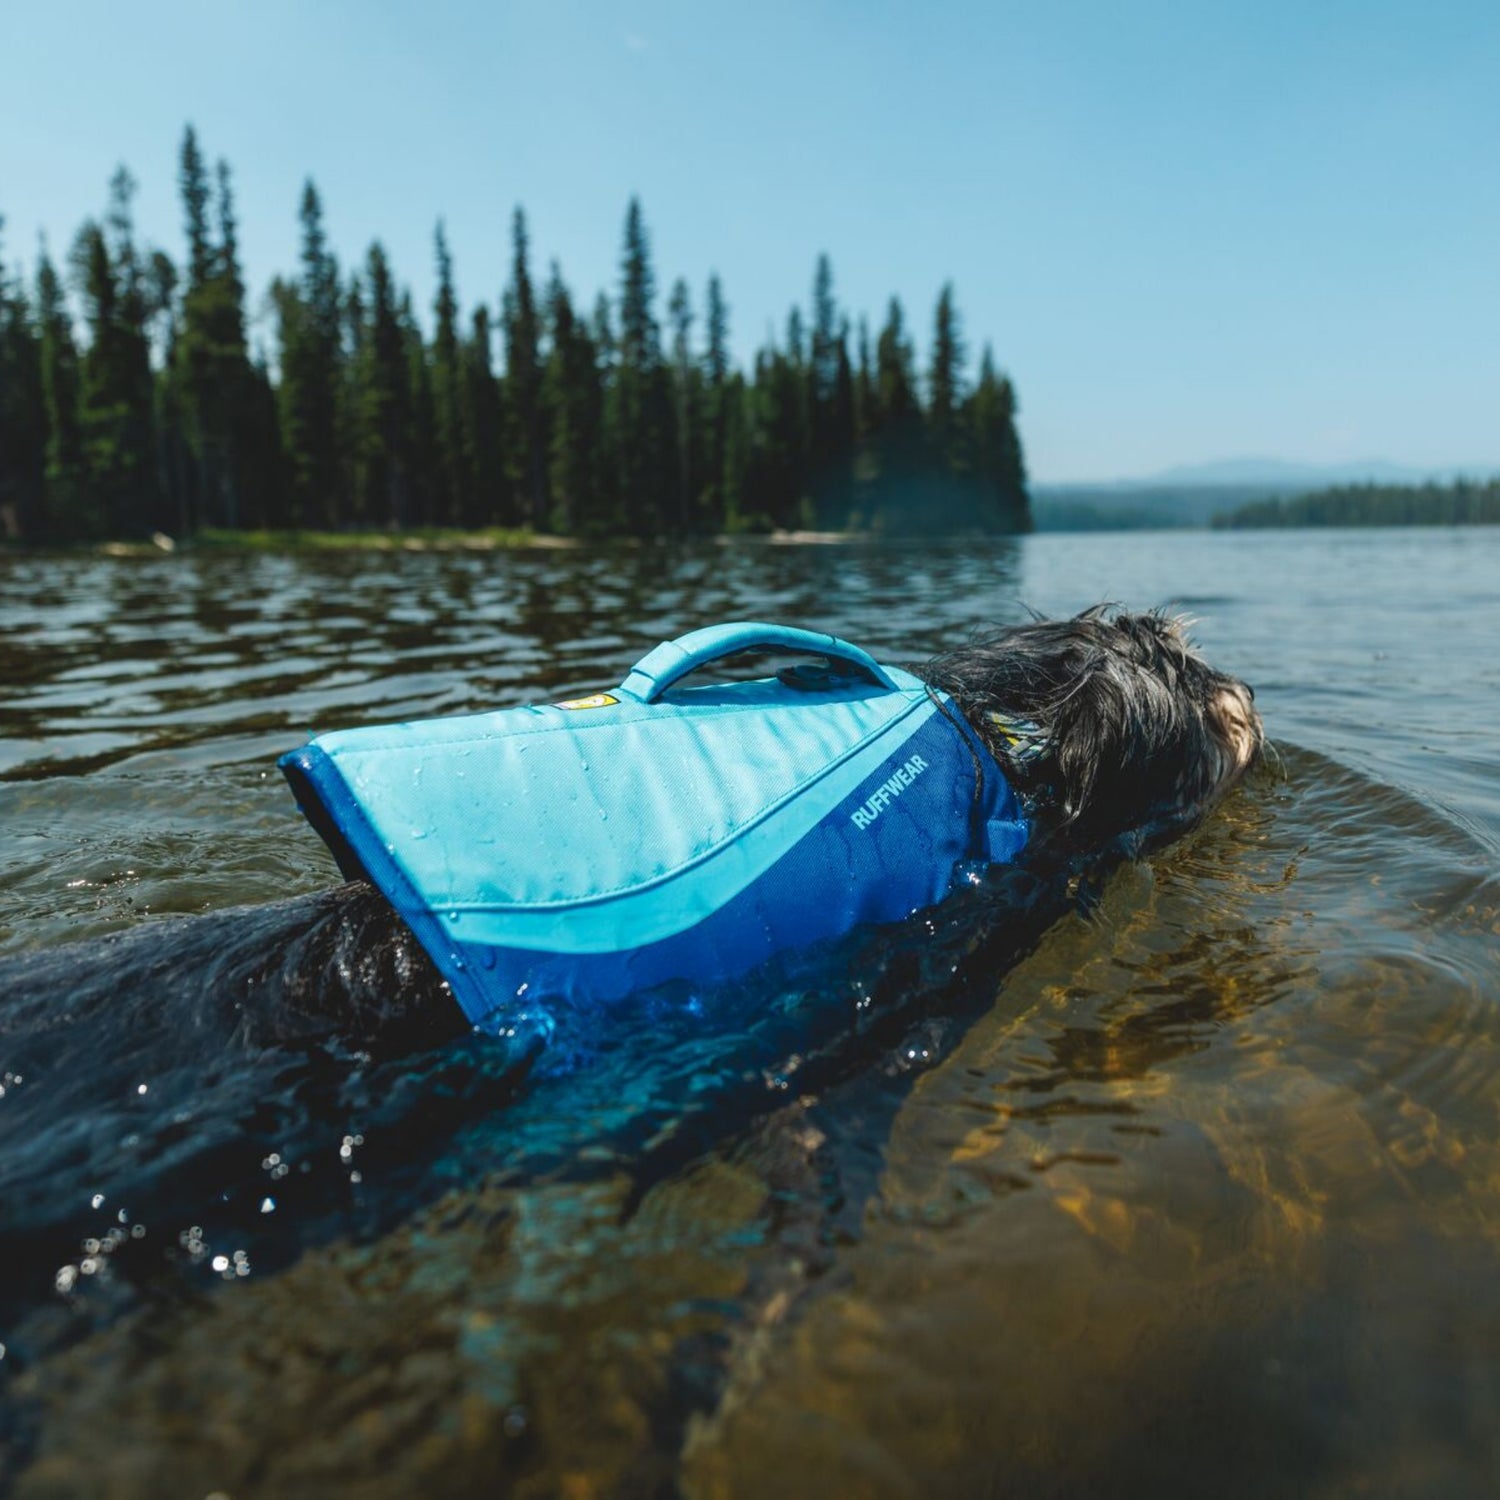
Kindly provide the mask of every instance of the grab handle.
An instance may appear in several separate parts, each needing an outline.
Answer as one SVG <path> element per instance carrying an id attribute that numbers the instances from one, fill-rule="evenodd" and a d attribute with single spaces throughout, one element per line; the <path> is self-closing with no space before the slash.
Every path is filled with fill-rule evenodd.
<path id="1" fill-rule="evenodd" d="M 820 655 L 849 664 L 881 686 L 894 691 L 897 684 L 867 653 L 835 636 L 774 624 L 754 622 L 733 622 L 703 628 L 657 646 L 637 663 L 617 691 L 621 696 L 645 703 L 656 701 L 673 683 L 712 661 L 744 651 L 774 651 Z"/>

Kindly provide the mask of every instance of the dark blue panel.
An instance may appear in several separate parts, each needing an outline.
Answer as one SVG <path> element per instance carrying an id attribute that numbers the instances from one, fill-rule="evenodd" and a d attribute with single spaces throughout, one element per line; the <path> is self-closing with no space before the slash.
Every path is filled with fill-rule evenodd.
<path id="1" fill-rule="evenodd" d="M 778 953 L 842 935 L 861 925 L 894 922 L 942 899 L 951 890 L 955 868 L 968 859 L 1013 859 L 1025 842 L 1025 828 L 1013 793 L 992 759 L 957 724 L 938 714 L 900 748 L 902 761 L 919 756 L 926 768 L 899 791 L 878 798 L 882 777 L 862 786 L 757 880 L 705 920 L 668 940 L 617 953 L 578 956 L 460 944 L 463 980 L 478 979 L 490 999 L 483 1013 L 466 1008 L 472 1020 L 489 1027 L 503 1025 L 520 992 L 520 1008 L 530 1013 L 548 995 L 565 995 L 582 1002 L 603 1001 L 674 978 L 706 983 L 737 977 Z M 868 813 L 872 797 L 880 810 L 862 828 L 853 820 L 856 812 Z M 454 983 L 455 992 L 467 995 L 472 985 Z"/>

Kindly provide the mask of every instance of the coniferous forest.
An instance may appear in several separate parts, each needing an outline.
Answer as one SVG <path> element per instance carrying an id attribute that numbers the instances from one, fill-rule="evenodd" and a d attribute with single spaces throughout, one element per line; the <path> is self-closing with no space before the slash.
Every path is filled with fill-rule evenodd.
<path id="1" fill-rule="evenodd" d="M 700 297 L 680 278 L 666 295 L 664 327 L 642 207 L 633 199 L 626 212 L 617 291 L 578 307 L 554 262 L 544 274 L 534 263 L 524 212 L 515 210 L 508 256 L 497 254 L 498 303 L 463 311 L 441 222 L 433 234 L 438 294 L 424 321 L 378 241 L 356 267 L 340 267 L 328 244 L 322 202 L 311 180 L 302 189 L 300 263 L 270 284 L 267 343 L 250 342 L 230 167 L 209 163 L 191 126 L 182 139 L 178 181 L 186 236 L 181 259 L 138 242 L 131 213 L 135 182 L 123 166 L 113 175 L 102 219 L 85 221 L 59 264 L 43 244 L 30 278 L 12 270 L 0 242 L 0 539 L 45 543 L 192 535 L 211 529 L 325 530 L 506 527 L 560 535 L 658 537 L 782 528 L 883 531 L 1028 530 L 1030 519 L 1014 389 L 985 347 L 972 381 L 951 286 L 937 297 L 928 364 L 919 372 L 902 305 L 892 297 L 876 332 L 838 306 L 829 257 L 816 259 L 810 307 L 792 306 L 783 331 L 742 371 L 730 357 L 730 302 L 715 275 Z"/>
<path id="2" fill-rule="evenodd" d="M 1274 497 L 1247 505 L 1213 519 L 1215 529 L 1247 529 L 1275 527 L 1446 525 L 1500 524 L 1500 478 L 1477 480 L 1459 478 L 1447 484 L 1398 485 L 1370 483 L 1335 486 L 1303 495 Z"/>

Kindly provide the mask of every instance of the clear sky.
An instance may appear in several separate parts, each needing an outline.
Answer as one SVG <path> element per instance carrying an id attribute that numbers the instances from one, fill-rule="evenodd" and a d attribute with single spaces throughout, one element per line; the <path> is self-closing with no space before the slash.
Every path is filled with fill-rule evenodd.
<path id="1" fill-rule="evenodd" d="M 496 299 L 507 274 L 509 212 L 526 207 L 539 274 L 554 256 L 579 300 L 615 285 L 626 201 L 641 195 L 662 295 L 680 273 L 700 296 L 710 269 L 722 276 L 742 361 L 809 291 L 817 252 L 830 253 L 840 302 L 876 322 L 897 292 L 924 348 L 938 287 L 952 279 L 972 353 L 987 340 L 1018 386 L 1029 465 L 1038 480 L 1107 478 L 1244 455 L 1500 469 L 1500 5 L 1493 0 L 1131 0 L 970 0 L 953 4 L 525 1 L 293 0 L 0 0 L 0 201 L 7 261 L 33 263 L 39 230 L 62 252 L 84 216 L 102 211 L 109 174 L 122 159 L 140 181 L 138 224 L 143 237 L 183 257 L 175 162 L 184 122 L 233 167 L 256 337 L 270 340 L 261 302 L 271 274 L 295 269 L 300 183 L 311 173 L 323 194 L 331 240 L 347 265 L 378 235 L 425 312 L 433 294 L 432 226 L 445 218 L 464 304 Z"/>

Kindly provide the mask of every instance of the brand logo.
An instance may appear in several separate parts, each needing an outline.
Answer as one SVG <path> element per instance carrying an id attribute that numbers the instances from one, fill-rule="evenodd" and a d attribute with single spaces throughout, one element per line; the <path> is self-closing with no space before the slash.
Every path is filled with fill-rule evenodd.
<path id="1" fill-rule="evenodd" d="M 885 779 L 865 801 L 861 807 L 852 812 L 851 820 L 857 828 L 864 830 L 871 826 L 890 802 L 902 794 L 928 766 L 921 755 L 913 755 L 897 768 L 894 774 Z"/>
<path id="2" fill-rule="evenodd" d="M 600 692 L 587 697 L 559 702 L 554 706 L 566 710 L 584 710 L 613 705 L 619 702 L 618 698 L 608 692 Z"/>

